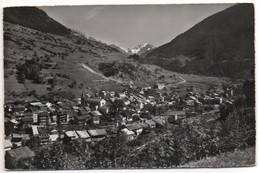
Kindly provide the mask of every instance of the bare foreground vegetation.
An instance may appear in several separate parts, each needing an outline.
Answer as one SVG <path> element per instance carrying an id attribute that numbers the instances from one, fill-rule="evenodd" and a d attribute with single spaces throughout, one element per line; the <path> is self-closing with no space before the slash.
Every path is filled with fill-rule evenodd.
<path id="1" fill-rule="evenodd" d="M 236 167 L 255 166 L 255 148 L 247 148 L 249 149 L 241 150 L 236 150 L 233 152 L 221 153 L 220 155 L 212 157 L 207 157 L 198 161 L 194 162 L 190 162 L 186 164 L 179 166 L 180 167 L 210 167 L 215 168 Z"/>

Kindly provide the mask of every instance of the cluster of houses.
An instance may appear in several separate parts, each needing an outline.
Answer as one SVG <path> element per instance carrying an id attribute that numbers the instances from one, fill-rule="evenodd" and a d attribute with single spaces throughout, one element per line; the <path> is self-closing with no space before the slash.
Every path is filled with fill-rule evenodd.
<path id="1" fill-rule="evenodd" d="M 217 110 L 219 104 L 226 102 L 232 105 L 232 100 L 226 98 L 232 98 L 233 92 L 231 89 L 217 93 L 212 92 L 207 94 L 198 94 L 188 90 L 185 96 L 178 97 L 167 90 L 164 84 L 159 84 L 153 87 L 146 87 L 142 88 L 130 86 L 127 90 L 121 92 L 109 91 L 101 91 L 93 95 L 86 94 L 82 93 L 81 97 L 73 100 L 62 99 L 54 103 L 46 101 L 32 101 L 24 103 L 14 102 L 5 104 L 5 147 L 6 155 L 10 158 L 18 156 L 20 154 L 12 154 L 17 152 L 28 153 L 28 157 L 35 156 L 31 152 L 27 152 L 29 144 L 36 145 L 44 145 L 53 143 L 57 141 L 67 142 L 74 141 L 96 142 L 112 135 L 119 134 L 123 136 L 129 141 L 133 140 L 140 135 L 146 130 L 151 130 L 155 128 L 163 128 L 170 122 L 176 123 L 190 116 L 195 116 L 199 113 L 193 110 L 194 107 L 204 107 L 210 105 Z"/>

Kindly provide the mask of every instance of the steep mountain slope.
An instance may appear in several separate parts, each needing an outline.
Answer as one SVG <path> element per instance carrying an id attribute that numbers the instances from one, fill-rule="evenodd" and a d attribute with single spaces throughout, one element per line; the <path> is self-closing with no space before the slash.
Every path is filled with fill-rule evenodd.
<path id="1" fill-rule="evenodd" d="M 114 48 L 120 51 L 120 52 L 124 54 L 128 54 L 127 50 L 124 49 L 114 44 L 110 44 L 109 46 Z"/>
<path id="2" fill-rule="evenodd" d="M 51 18 L 43 11 L 37 8 L 33 7 L 10 7 L 4 9 L 4 21 L 15 24 L 19 24 L 19 25 L 33 29 L 35 29 L 45 33 L 48 33 L 60 35 L 66 35 L 70 34 L 71 30 L 65 27 L 56 21 Z"/>
<path id="3" fill-rule="evenodd" d="M 142 45 L 139 45 L 131 49 L 128 49 L 128 53 L 131 54 L 136 54 L 140 55 L 150 51 L 155 48 L 152 44 L 148 43 L 146 43 Z"/>
<path id="4" fill-rule="evenodd" d="M 166 69 L 179 72 L 200 74 L 216 76 L 223 76 L 237 78 L 245 78 L 250 76 L 250 71 L 254 70 L 254 8 L 252 4 L 238 4 L 205 19 L 174 39 L 170 42 L 155 49 L 146 55 L 143 56 L 143 61 L 146 63 L 156 64 Z"/>
<path id="5" fill-rule="evenodd" d="M 158 79 L 161 75 L 171 76 L 171 83 L 175 80 L 172 72 L 166 72 L 156 67 L 159 73 L 155 73 L 149 67 L 127 58 L 125 53 L 123 53 L 115 47 L 85 36 L 81 33 L 77 31 L 71 30 L 69 34 L 61 35 L 43 32 L 40 30 L 32 29 L 36 26 L 26 27 L 28 23 L 17 24 L 11 23 L 7 20 L 9 13 L 5 13 L 4 30 L 4 62 L 5 100 L 16 100 L 35 99 L 34 96 L 39 97 L 55 94 L 60 97 L 63 96 L 71 97 L 72 95 L 79 96 L 83 91 L 90 94 L 101 89 L 112 90 L 122 89 L 130 82 L 136 82 L 142 84 L 150 83 L 156 80 L 162 81 L 167 79 Z M 44 23 L 52 19 L 44 16 L 33 24 Z M 18 21 L 22 14 L 19 13 L 10 15 L 13 21 Z M 53 27 L 51 31 L 58 31 L 60 27 L 59 23 Z M 35 13 L 40 12 L 35 16 L 41 16 L 42 11 L 36 8 L 34 8 Z M 113 68 L 101 69 L 102 65 L 108 67 L 112 65 Z M 111 74 L 111 69 L 115 70 Z"/>

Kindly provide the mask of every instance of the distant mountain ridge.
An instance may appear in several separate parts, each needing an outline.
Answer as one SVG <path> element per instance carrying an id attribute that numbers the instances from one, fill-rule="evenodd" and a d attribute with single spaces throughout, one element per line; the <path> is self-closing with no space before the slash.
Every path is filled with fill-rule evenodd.
<path id="1" fill-rule="evenodd" d="M 146 43 L 142 45 L 139 45 L 131 49 L 129 47 L 128 52 L 130 54 L 136 54 L 140 55 L 152 50 L 153 49 L 156 47 L 154 46 L 153 45 L 149 43 Z"/>
<path id="2" fill-rule="evenodd" d="M 178 36 L 170 42 L 155 49 L 142 57 L 144 62 L 158 65 L 168 70 L 180 72 L 217 76 L 222 76 L 236 78 L 246 78 L 254 68 L 254 9 L 253 4 L 238 4 L 209 17 L 200 22 L 187 31 Z"/>

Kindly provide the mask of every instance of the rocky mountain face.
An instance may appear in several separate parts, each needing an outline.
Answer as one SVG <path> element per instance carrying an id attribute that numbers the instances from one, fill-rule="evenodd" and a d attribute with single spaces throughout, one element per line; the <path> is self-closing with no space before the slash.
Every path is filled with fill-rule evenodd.
<path id="1" fill-rule="evenodd" d="M 187 31 L 179 35 L 170 42 L 155 49 L 142 57 L 144 62 L 158 65 L 166 69 L 173 71 L 214 76 L 222 76 L 234 78 L 246 78 L 251 75 L 252 71 L 254 68 L 254 21 L 254 8 L 252 4 L 238 4 L 211 16 L 198 23 Z"/>
<path id="2" fill-rule="evenodd" d="M 148 43 L 146 43 L 142 45 L 139 45 L 131 49 L 128 49 L 128 53 L 131 54 L 136 54 L 140 55 L 145 54 L 145 53 L 150 51 L 154 49 L 155 48 L 152 44 Z"/>

